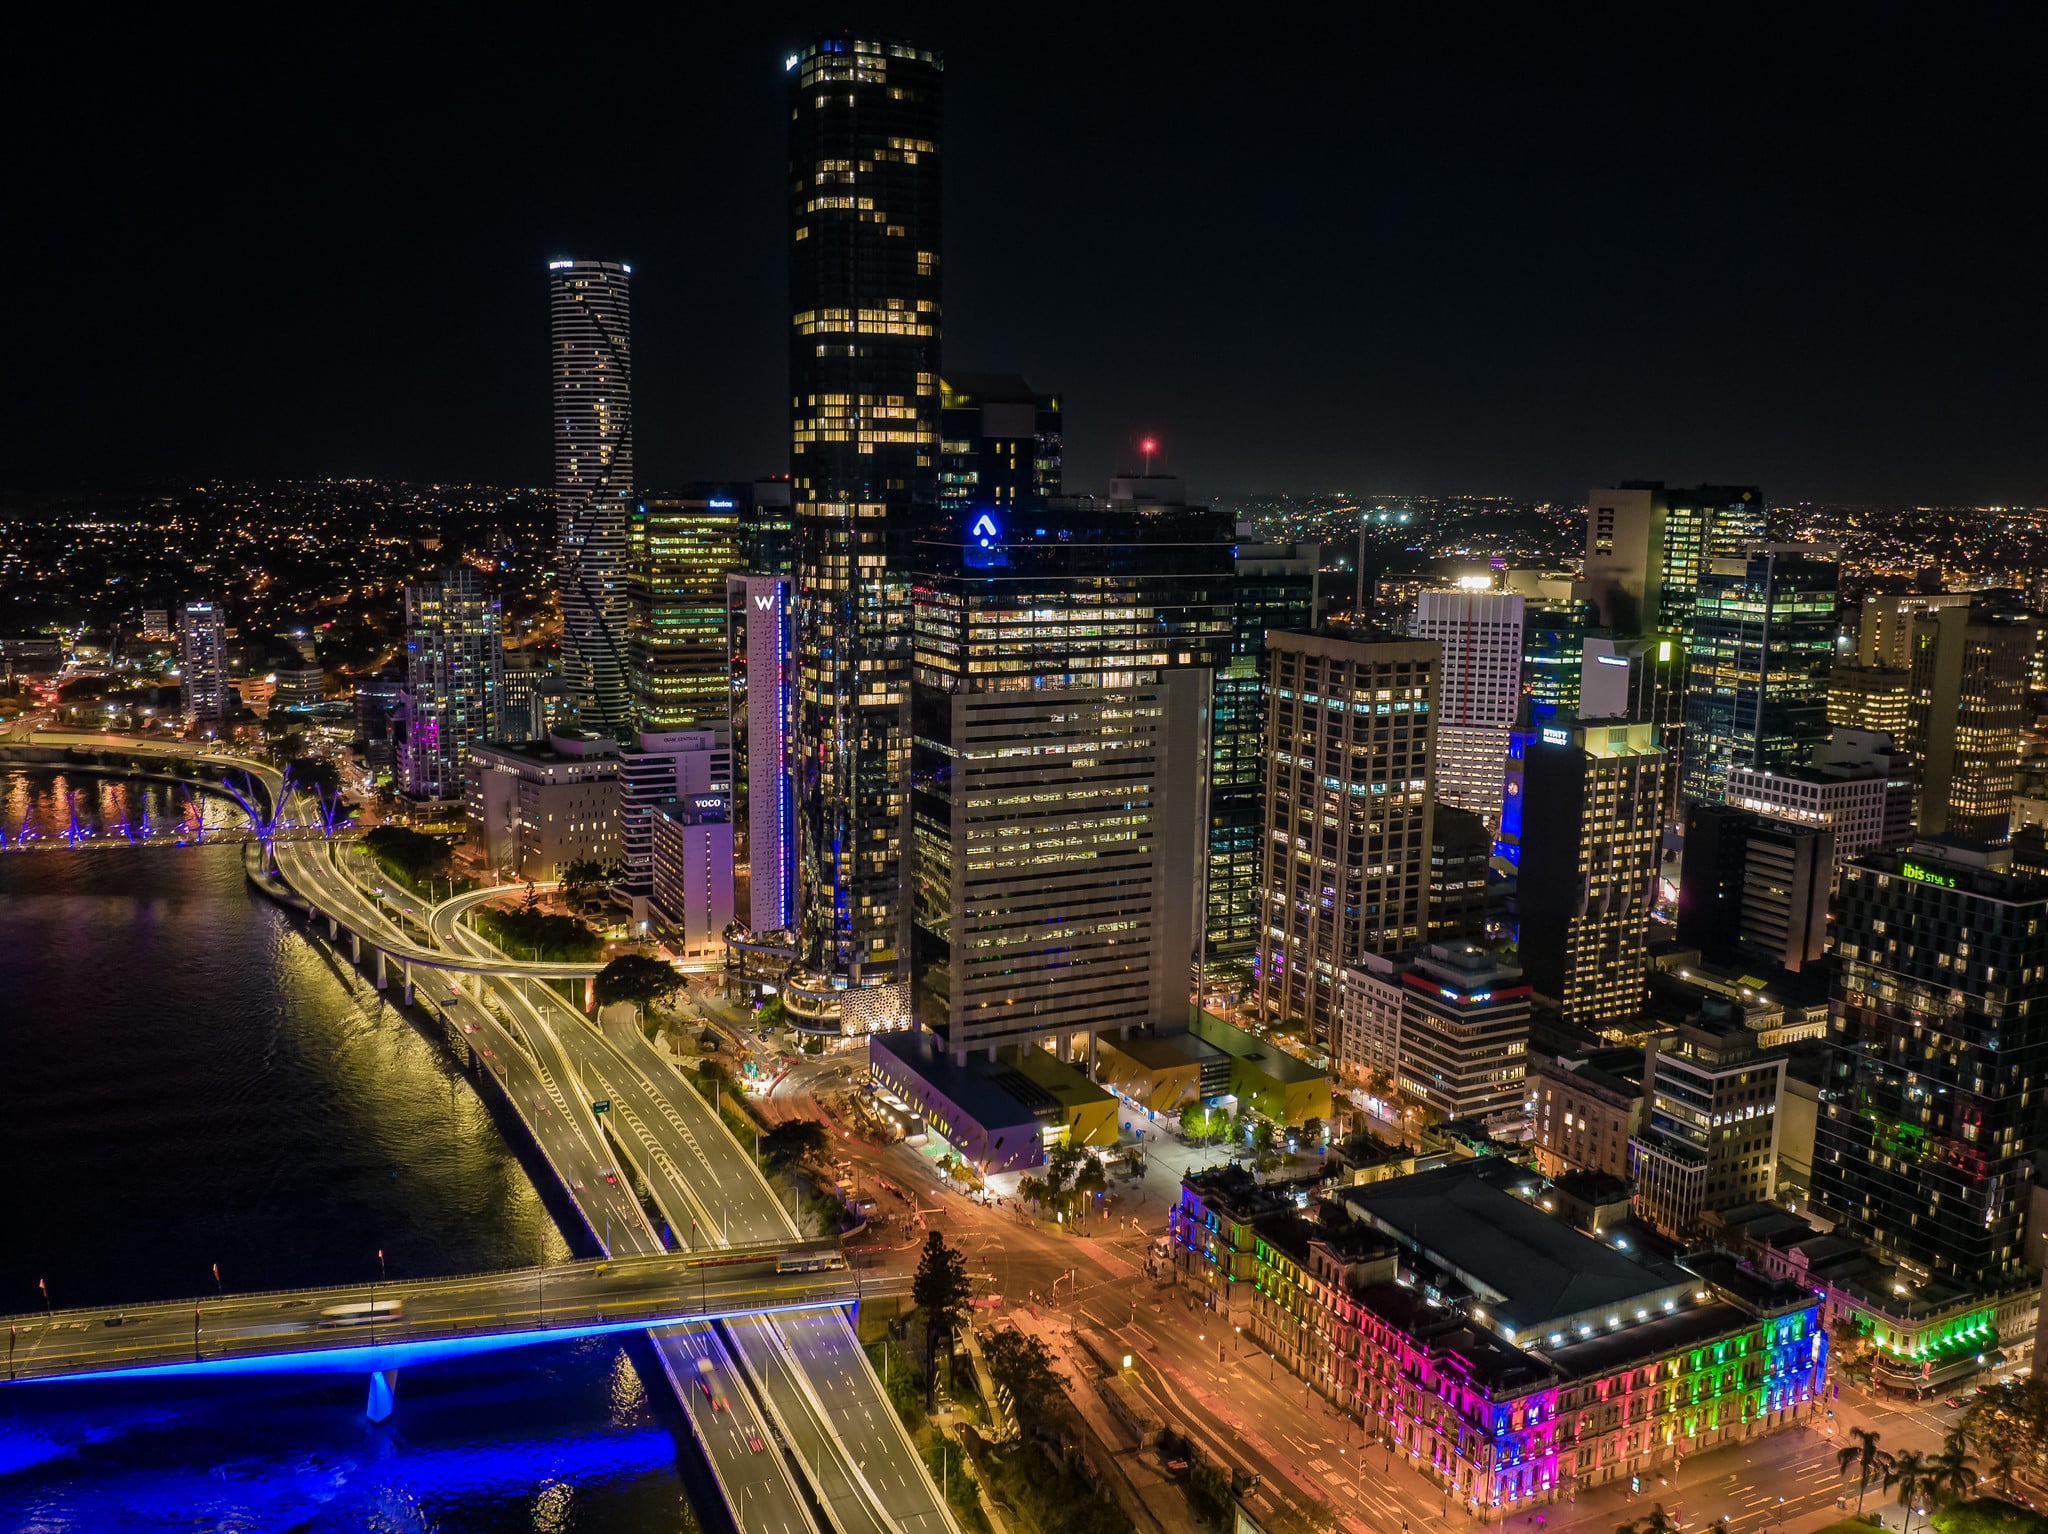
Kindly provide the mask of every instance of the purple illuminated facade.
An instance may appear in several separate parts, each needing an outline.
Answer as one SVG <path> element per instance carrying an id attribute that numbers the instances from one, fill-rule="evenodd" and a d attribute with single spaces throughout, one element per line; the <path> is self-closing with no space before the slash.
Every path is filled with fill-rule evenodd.
<path id="1" fill-rule="evenodd" d="M 737 574 L 726 577 L 736 804 L 735 853 L 744 887 L 736 892 L 736 911 L 753 934 L 788 932 L 795 924 L 795 825 L 790 753 L 794 677 L 790 580 L 785 576 Z"/>
<path id="2" fill-rule="evenodd" d="M 1310 1208 L 1306 1190 L 1255 1184 L 1243 1174 L 1199 1174 L 1186 1182 L 1171 1221 L 1176 1274 L 1231 1326 L 1349 1413 L 1483 1520 L 1668 1466 L 1682 1457 L 1791 1426 L 1820 1410 L 1827 1350 L 1817 1301 L 1808 1291 L 1769 1280 L 1725 1258 L 1680 1263 L 1630 1255 L 1554 1220 L 1513 1192 L 1482 1184 L 1492 1173 L 1471 1163 L 1343 1191 L 1342 1202 Z M 1526 1291 L 1493 1286 L 1483 1275 L 1496 1269 L 1530 1278 Z M 1446 1255 L 1439 1244 L 1489 1256 L 1477 1264 Z M 1427 1204 L 1430 1214 L 1410 1226 L 1406 1211 Z"/>

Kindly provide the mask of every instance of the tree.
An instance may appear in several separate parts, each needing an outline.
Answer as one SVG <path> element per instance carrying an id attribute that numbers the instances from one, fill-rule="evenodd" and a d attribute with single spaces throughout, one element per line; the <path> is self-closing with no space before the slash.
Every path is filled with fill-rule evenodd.
<path id="1" fill-rule="evenodd" d="M 450 850 L 447 844 L 435 837 L 400 826 L 380 825 L 363 834 L 362 845 L 388 869 L 415 880 L 445 877 L 450 863 Z"/>
<path id="2" fill-rule="evenodd" d="M 1864 1495 L 1871 1480 L 1880 1477 L 1889 1462 L 1889 1455 L 1878 1448 L 1880 1433 L 1858 1427 L 1849 1429 L 1849 1435 L 1855 1442 L 1845 1444 L 1837 1453 L 1839 1476 L 1846 1476 L 1852 1467 L 1858 1468 L 1859 1476 L 1859 1494 L 1857 1512 L 1860 1517 Z"/>
<path id="3" fill-rule="evenodd" d="M 945 1242 L 941 1231 L 929 1231 L 913 1282 L 912 1298 L 925 1320 L 928 1366 L 928 1398 L 935 1402 L 937 1378 L 937 1339 L 942 1335 L 950 1340 L 966 1314 L 971 1291 L 965 1255 Z"/>
<path id="4" fill-rule="evenodd" d="M 643 1017 L 648 1005 L 674 995 L 685 984 L 681 972 L 668 962 L 636 954 L 626 954 L 609 961 L 595 978 L 595 999 L 600 1006 L 622 1001 L 634 1003 Z"/>
<path id="5" fill-rule="evenodd" d="M 786 1007 L 780 996 L 771 996 L 761 1006 L 755 1014 L 754 1023 L 758 1029 L 767 1030 L 782 1025 L 786 1019 Z"/>
<path id="6" fill-rule="evenodd" d="M 1975 1493 L 1978 1477 L 1973 1457 L 1969 1453 L 1963 1429 L 1959 1426 L 1946 1435 L 1942 1450 L 1927 1462 L 1927 1490 L 1945 1502 L 1967 1498 Z"/>
<path id="7" fill-rule="evenodd" d="M 536 882 L 529 876 L 524 876 L 525 895 L 520 909 L 522 915 L 531 917 L 537 913 L 539 900 Z"/>
<path id="8" fill-rule="evenodd" d="M 994 1333 L 982 1340 L 982 1353 L 991 1378 L 1009 1392 L 1018 1424 L 1035 1433 L 1045 1433 L 1056 1423 L 1064 1402 L 1064 1378 L 1053 1368 L 1053 1356 L 1042 1340 L 1012 1329 Z"/>
<path id="9" fill-rule="evenodd" d="M 1898 1505 L 1906 1512 L 1902 1534 L 1910 1534 L 1911 1526 L 1919 1501 L 1932 1489 L 1929 1467 L 1924 1456 L 1914 1451 L 1901 1451 L 1890 1458 L 1884 1470 L 1883 1486 L 1886 1491 L 1898 1486 Z"/>
<path id="10" fill-rule="evenodd" d="M 1651 1512 L 1638 1520 L 1617 1526 L 1617 1534 L 1679 1534 L 1679 1523 L 1666 1512 L 1661 1503 L 1653 1504 Z"/>
<path id="11" fill-rule="evenodd" d="M 594 859 L 574 859 L 561 868 L 560 883 L 564 896 L 571 904 L 580 908 L 601 898 L 607 885 L 605 866 Z"/>
<path id="12" fill-rule="evenodd" d="M 1322 1140 L 1324 1132 L 1324 1124 L 1320 1117 L 1312 1115 L 1305 1119 L 1300 1129 L 1301 1144 L 1314 1145 Z"/>
<path id="13" fill-rule="evenodd" d="M 830 1135 L 823 1125 L 815 1120 L 790 1120 L 773 1125 L 762 1135 L 761 1147 L 764 1158 L 776 1169 L 783 1170 L 795 1165 L 810 1157 L 823 1155 L 830 1145 Z"/>

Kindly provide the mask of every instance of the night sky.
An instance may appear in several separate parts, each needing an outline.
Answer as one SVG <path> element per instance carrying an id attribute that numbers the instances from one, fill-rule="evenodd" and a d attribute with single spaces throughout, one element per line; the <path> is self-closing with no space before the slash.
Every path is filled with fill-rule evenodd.
<path id="1" fill-rule="evenodd" d="M 1229 29 L 1178 6 L 955 6 L 808 11 L 668 6 L 628 24 L 621 8 L 549 7 L 547 25 L 417 20 L 265 32 L 276 8 L 230 26 L 183 6 L 141 22 L 13 33 L 9 52 L 5 487 L 99 487 L 187 476 L 353 475 L 539 484 L 549 476 L 544 262 L 570 252 L 634 263 L 637 451 L 645 485 L 784 468 L 783 54 L 823 25 L 900 34 L 948 55 L 946 357 L 960 370 L 1015 370 L 1066 395 L 1069 489 L 1097 489 L 1138 432 L 1156 432 L 1199 492 L 1318 489 L 1567 496 L 1620 477 L 1761 482 L 1775 498 L 2048 502 L 2048 160 L 2035 22 L 1965 30 L 1949 8 L 1838 10 L 1830 27 L 1716 6 L 1679 25 L 1618 11 L 1573 33 L 1551 27 L 1554 6 L 1323 26 L 1274 20 L 1292 7 L 1234 7 Z"/>

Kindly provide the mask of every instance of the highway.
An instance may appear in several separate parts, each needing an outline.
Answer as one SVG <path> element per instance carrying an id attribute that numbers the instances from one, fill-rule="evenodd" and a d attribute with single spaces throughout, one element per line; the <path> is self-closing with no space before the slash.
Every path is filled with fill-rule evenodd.
<path id="1" fill-rule="evenodd" d="M 496 1346 L 508 1335 L 538 1341 L 532 1334 L 578 1335 L 745 1310 L 844 1305 L 859 1292 L 855 1276 L 846 1270 L 806 1274 L 778 1274 L 775 1258 L 709 1263 L 661 1255 L 586 1261 L 486 1275 L 249 1294 L 9 1317 L 8 1380 L 22 1381 L 197 1362 L 241 1361 L 336 1350 L 383 1349 L 398 1355 L 460 1338 Z M 900 1275 L 868 1281 L 875 1292 L 903 1292 L 908 1284 Z M 391 1364 L 346 1363 L 351 1371 Z"/>
<path id="2" fill-rule="evenodd" d="M 512 1022 L 524 1008 L 520 982 L 486 983 L 490 1004 L 464 990 L 458 976 L 443 972 L 427 985 L 432 1000 L 452 1013 L 485 1064 L 490 1066 L 603 1250 L 620 1254 L 660 1252 L 664 1247 L 607 1146 L 550 1030 L 530 1026 L 532 1047 L 513 1036 Z M 785 1534 L 821 1534 L 802 1493 L 722 1338 L 708 1322 L 652 1328 L 647 1334 L 739 1527 Z M 280 869 L 296 891 L 380 945 L 399 936 L 385 906 L 426 928 L 428 913 L 412 895 L 390 886 L 377 896 L 360 889 L 320 848 L 278 847 Z M 480 961 L 471 972 L 487 976 L 491 964 Z"/>
<path id="3" fill-rule="evenodd" d="M 895 1531 L 958 1531 L 844 1317 L 834 1315 L 823 1326 L 730 1322 L 726 1332 L 844 1534 Z M 635 1134 L 646 1130 L 660 1149 L 659 1165 L 683 1184 L 676 1199 L 693 1198 L 700 1212 L 689 1239 L 718 1245 L 795 1241 L 799 1228 L 748 1152 L 735 1141 L 710 1103 L 633 1027 L 602 1033 L 545 987 L 520 985 L 516 988 L 524 1022 L 553 1036 L 584 1081 L 601 1083 L 616 1115 L 625 1115 Z M 434 941 L 482 953 L 489 945 L 458 919 L 474 898 L 458 897 L 433 909 L 427 920 Z"/>

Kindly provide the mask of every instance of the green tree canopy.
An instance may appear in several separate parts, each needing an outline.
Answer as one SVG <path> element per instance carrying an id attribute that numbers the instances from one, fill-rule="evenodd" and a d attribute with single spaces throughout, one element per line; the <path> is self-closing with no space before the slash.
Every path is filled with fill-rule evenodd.
<path id="1" fill-rule="evenodd" d="M 1009 1391 L 1019 1424 L 1029 1431 L 1043 1434 L 1060 1419 L 1064 1409 L 1064 1379 L 1053 1368 L 1053 1355 L 1040 1339 L 1012 1329 L 994 1333 L 981 1340 L 982 1353 L 992 1379 Z"/>
<path id="2" fill-rule="evenodd" d="M 595 978 L 595 997 L 600 1006 L 630 1001 L 643 1011 L 650 1004 L 672 996 L 682 988 L 685 979 L 672 963 L 637 954 L 626 954 L 609 961 Z"/>
<path id="3" fill-rule="evenodd" d="M 366 832 L 362 838 L 362 845 L 389 869 L 394 869 L 413 879 L 445 877 L 449 867 L 451 854 L 448 845 L 439 838 L 396 825 L 380 825 Z"/>
<path id="4" fill-rule="evenodd" d="M 781 1122 L 768 1129 L 761 1139 L 762 1153 L 772 1166 L 782 1170 L 795 1165 L 809 1157 L 822 1156 L 830 1146 L 830 1134 L 817 1120 L 799 1119 Z"/>

